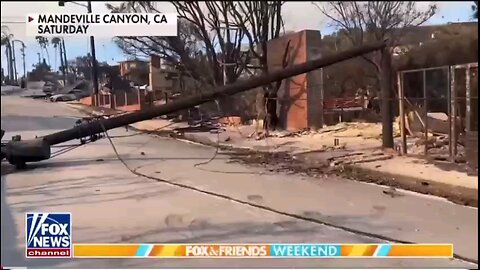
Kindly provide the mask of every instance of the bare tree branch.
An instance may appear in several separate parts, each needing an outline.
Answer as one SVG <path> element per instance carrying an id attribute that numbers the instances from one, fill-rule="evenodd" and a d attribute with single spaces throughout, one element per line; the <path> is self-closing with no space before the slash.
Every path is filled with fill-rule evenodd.
<path id="1" fill-rule="evenodd" d="M 178 66 L 193 78 L 205 86 L 211 86 L 222 84 L 224 78 L 223 71 L 224 67 L 228 82 L 233 82 L 248 70 L 252 59 L 257 59 L 262 72 L 268 72 L 267 49 L 267 43 L 269 39 L 278 37 L 282 34 L 284 27 L 281 11 L 284 1 L 270 1 L 266 2 L 250 1 L 230 2 L 208 1 L 201 2 L 187 1 L 171 1 L 177 12 L 179 21 L 178 37 L 117 37 L 115 41 L 121 50 L 128 55 L 137 55 L 148 56 L 155 53 L 167 61 Z M 116 4 L 105 4 L 111 12 L 149 12 L 162 13 L 154 1 L 127 1 Z M 249 52 L 242 52 L 242 45 L 247 42 L 250 48 Z"/>
<path id="2" fill-rule="evenodd" d="M 376 41 L 383 41 L 388 39 L 389 47 L 397 46 L 400 41 L 405 34 L 405 30 L 411 27 L 421 25 L 434 15 L 436 10 L 436 5 L 432 4 L 424 11 L 419 11 L 416 7 L 416 2 L 412 1 L 378 1 L 354 2 L 333 1 L 321 4 L 312 2 L 320 11 L 324 15 L 331 20 L 333 26 L 339 29 L 345 30 L 347 38 L 351 41 L 353 45 L 360 45 L 368 41 L 372 38 Z M 380 69 L 380 59 L 373 57 L 363 56 L 364 59 L 375 67 L 378 72 Z"/>

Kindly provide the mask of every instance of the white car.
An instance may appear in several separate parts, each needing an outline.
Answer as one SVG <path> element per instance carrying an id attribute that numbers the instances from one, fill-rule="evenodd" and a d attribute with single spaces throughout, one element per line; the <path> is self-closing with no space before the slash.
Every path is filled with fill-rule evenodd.
<path id="1" fill-rule="evenodd" d="M 89 93 L 84 90 L 78 89 L 74 89 L 67 94 L 71 94 L 75 96 L 77 100 L 78 99 L 79 99 L 90 96 L 90 93 Z"/>
<path id="2" fill-rule="evenodd" d="M 77 99 L 76 95 L 72 94 L 58 94 L 50 97 L 50 101 L 52 102 L 67 101 L 72 101 Z"/>

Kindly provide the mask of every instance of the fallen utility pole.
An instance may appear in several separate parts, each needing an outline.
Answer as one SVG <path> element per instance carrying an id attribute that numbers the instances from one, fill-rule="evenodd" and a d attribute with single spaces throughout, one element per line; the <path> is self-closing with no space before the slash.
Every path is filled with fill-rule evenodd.
<path id="1" fill-rule="evenodd" d="M 107 119 L 102 119 L 79 125 L 75 127 L 32 140 L 28 141 L 13 140 L 6 145 L 5 150 L 2 149 L 8 161 L 12 164 L 21 165 L 27 162 L 31 162 L 38 161 L 50 158 L 50 146 L 71 140 L 83 138 L 112 129 L 125 126 L 133 123 L 146 120 L 177 111 L 185 109 L 211 101 L 223 96 L 228 96 L 274 82 L 282 80 L 286 78 L 305 73 L 365 54 L 375 51 L 383 49 L 385 46 L 384 42 L 375 44 L 358 47 L 323 58 L 292 66 L 287 68 L 220 87 L 217 90 L 199 94 L 163 105 L 151 107 L 141 111 L 129 113 Z"/>
<path id="2" fill-rule="evenodd" d="M 208 102 L 223 96 L 228 96 L 287 78 L 304 73 L 358 56 L 377 50 L 381 49 L 386 45 L 382 44 L 363 46 L 321 59 L 310 61 L 306 63 L 297 65 L 281 70 L 228 85 L 218 88 L 218 90 L 191 96 L 171 103 L 150 108 L 137 112 L 133 112 L 109 119 L 105 119 L 99 120 L 107 130 L 146 120 L 177 111 L 190 108 L 194 106 Z M 50 145 L 52 145 L 87 136 L 93 133 L 99 133 L 103 132 L 103 128 L 98 121 L 90 123 L 42 137 Z"/>

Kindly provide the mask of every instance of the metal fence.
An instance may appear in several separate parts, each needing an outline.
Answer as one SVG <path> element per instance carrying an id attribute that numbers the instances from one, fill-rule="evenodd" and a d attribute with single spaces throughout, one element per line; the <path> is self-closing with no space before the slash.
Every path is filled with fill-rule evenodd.
<path id="1" fill-rule="evenodd" d="M 471 63 L 462 65 L 448 66 L 401 71 L 397 73 L 398 106 L 400 119 L 401 149 L 401 154 L 407 154 L 407 134 L 421 136 L 424 140 L 424 154 L 428 156 L 434 147 L 432 143 L 432 136 L 443 135 L 447 136 L 445 142 L 448 146 L 448 157 L 453 161 L 461 157 L 465 157 L 467 161 L 477 168 L 476 152 L 472 153 L 473 149 L 477 150 L 478 114 L 478 63 Z"/>

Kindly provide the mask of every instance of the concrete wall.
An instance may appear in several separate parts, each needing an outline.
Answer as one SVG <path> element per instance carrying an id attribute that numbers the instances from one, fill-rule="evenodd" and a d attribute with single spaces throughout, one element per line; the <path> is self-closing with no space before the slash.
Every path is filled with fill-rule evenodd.
<path id="1" fill-rule="evenodd" d="M 99 103 L 97 107 L 109 108 L 124 111 L 136 111 L 141 109 L 147 106 L 145 99 L 145 95 L 143 90 L 134 90 L 128 93 L 122 92 L 117 93 L 112 95 L 99 95 L 98 98 Z M 92 97 L 86 97 L 79 100 L 83 105 L 92 106 Z"/>

